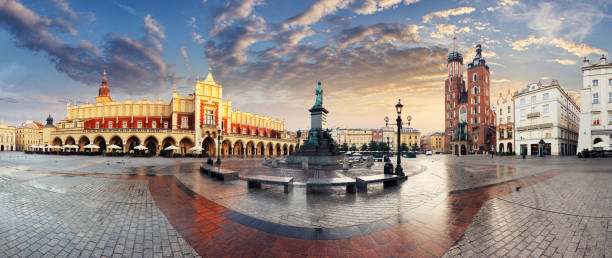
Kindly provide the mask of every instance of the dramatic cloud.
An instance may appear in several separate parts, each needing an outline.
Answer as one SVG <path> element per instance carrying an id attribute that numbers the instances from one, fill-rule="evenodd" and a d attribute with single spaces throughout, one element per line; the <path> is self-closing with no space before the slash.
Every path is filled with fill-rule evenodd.
<path id="1" fill-rule="evenodd" d="M 430 34 L 430 37 L 435 38 L 443 38 L 450 35 L 461 34 L 470 33 L 471 31 L 470 27 L 465 27 L 459 28 L 455 25 L 451 24 L 437 24 L 436 27 L 436 31 L 432 31 Z"/>
<path id="2" fill-rule="evenodd" d="M 215 25 L 209 32 L 209 36 L 215 36 L 223 30 L 228 27 L 234 24 L 235 21 L 248 19 L 253 11 L 255 6 L 263 4 L 263 1 L 257 0 L 236 0 L 232 1 L 227 1 L 225 8 L 214 17 Z"/>
<path id="3" fill-rule="evenodd" d="M 339 9 L 343 9 L 347 7 L 351 2 L 350 0 L 317 0 L 310 8 L 303 12 L 293 17 L 289 18 L 285 24 L 283 25 L 285 28 L 289 26 L 306 26 L 318 22 L 322 18 L 328 15 L 336 13 Z"/>
<path id="4" fill-rule="evenodd" d="M 55 64 L 57 70 L 66 74 L 74 80 L 88 84 L 97 84 L 101 76 L 101 71 L 105 69 L 109 72 L 114 88 L 120 88 L 128 92 L 142 91 L 144 89 L 155 90 L 166 83 L 178 80 L 178 76 L 170 70 L 168 65 L 163 62 L 161 55 L 162 47 L 161 40 L 165 39 L 162 27 L 149 15 L 145 16 L 143 29 L 145 36 L 138 41 L 124 35 L 112 34 L 105 36 L 102 45 L 103 51 L 98 50 L 90 41 L 81 41 L 76 47 L 64 42 L 51 32 L 52 26 L 51 19 L 40 16 L 17 1 L 11 0 L 0 0 L 0 26 L 8 30 L 13 36 L 17 46 L 36 52 L 42 52 L 46 54 L 51 62 Z"/>
<path id="5" fill-rule="evenodd" d="M 472 13 L 476 9 L 472 7 L 459 7 L 457 8 L 440 11 L 433 12 L 425 15 L 422 19 L 423 23 L 429 23 L 432 19 L 437 17 L 440 18 L 447 18 L 451 16 L 456 16 L 468 14 Z"/>
<path id="6" fill-rule="evenodd" d="M 562 65 L 572 65 L 576 64 L 576 60 L 570 59 L 548 59 L 547 62 L 553 62 L 558 63 Z"/>
<path id="7" fill-rule="evenodd" d="M 538 38 L 531 34 L 528 38 L 520 40 L 508 42 L 513 50 L 519 51 L 523 51 L 527 50 L 530 45 L 545 46 L 552 46 L 560 48 L 565 50 L 572 54 L 577 56 L 582 57 L 586 56 L 590 54 L 607 54 L 607 52 L 603 50 L 594 47 L 583 43 L 578 43 L 570 41 L 560 38 L 550 38 L 542 37 Z"/>
<path id="8" fill-rule="evenodd" d="M 361 14 L 371 14 L 391 8 L 395 8 L 401 4 L 408 5 L 419 2 L 421 0 L 365 0 L 361 1 L 355 1 L 354 5 L 355 5 L 354 9 L 356 13 Z"/>

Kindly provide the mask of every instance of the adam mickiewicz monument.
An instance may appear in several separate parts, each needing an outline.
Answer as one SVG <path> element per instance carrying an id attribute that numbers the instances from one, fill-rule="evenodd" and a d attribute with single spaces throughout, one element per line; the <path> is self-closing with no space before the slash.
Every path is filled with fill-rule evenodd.
<path id="1" fill-rule="evenodd" d="M 311 128 L 308 137 L 301 146 L 299 150 L 287 158 L 287 163 L 300 163 L 305 159 L 307 159 L 309 165 L 328 166 L 337 166 L 344 156 L 339 154 L 333 139 L 326 129 L 326 116 L 328 112 L 323 106 L 323 91 L 321 87 L 321 82 L 318 82 L 315 91 L 316 98 L 315 103 L 311 109 L 309 110 L 311 114 Z"/>

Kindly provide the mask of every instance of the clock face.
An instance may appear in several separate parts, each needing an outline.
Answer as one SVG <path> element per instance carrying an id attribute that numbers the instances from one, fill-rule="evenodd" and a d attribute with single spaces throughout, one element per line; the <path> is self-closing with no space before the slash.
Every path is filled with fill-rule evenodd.
<path id="1" fill-rule="evenodd" d="M 467 120 L 467 111 L 466 107 L 461 107 L 459 111 L 459 122 L 466 122 Z"/>

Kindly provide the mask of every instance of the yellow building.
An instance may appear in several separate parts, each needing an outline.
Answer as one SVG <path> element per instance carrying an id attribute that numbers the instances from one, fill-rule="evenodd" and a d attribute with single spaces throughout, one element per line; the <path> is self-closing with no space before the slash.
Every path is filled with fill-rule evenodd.
<path id="1" fill-rule="evenodd" d="M 15 131 L 16 141 L 16 151 L 23 151 L 29 149 L 30 146 L 35 145 L 42 145 L 42 125 L 40 122 L 32 121 L 27 121 L 22 123 L 17 127 Z"/>
<path id="2" fill-rule="evenodd" d="M 11 126 L 7 126 L 3 120 L 0 120 L 0 151 L 15 151 L 16 149 L 16 128 Z"/>
<path id="3" fill-rule="evenodd" d="M 412 146 L 420 146 L 420 137 L 421 133 L 417 129 L 411 128 L 403 128 L 401 129 L 400 142 L 400 147 L 403 143 L 407 144 L 409 148 L 412 148 Z"/>
<path id="4" fill-rule="evenodd" d="M 429 137 L 430 145 L 430 149 L 433 153 L 444 152 L 444 134 L 440 132 L 435 132 L 437 133 L 432 133 Z"/>
<path id="5" fill-rule="evenodd" d="M 298 143 L 295 136 L 285 131 L 285 121 L 233 109 L 231 98 L 223 101 L 223 87 L 214 81 L 211 71 L 204 81 L 197 81 L 193 93 L 183 97 L 174 89 L 171 100 L 167 103 L 161 100 L 151 101 L 145 98 L 135 102 L 128 97 L 126 101 L 120 102 L 110 97 L 110 91 L 105 72 L 95 104 L 78 105 L 66 103 L 67 116 L 49 130 L 48 137 L 45 133 L 43 145 L 78 145 L 82 152 L 85 145 L 92 143 L 101 147 L 100 151 L 106 150 L 106 146 L 113 144 L 120 147 L 126 152 L 133 150 L 138 145 L 146 146 L 151 154 L 157 154 L 162 150 L 173 145 L 179 147 L 181 153 L 191 153 L 194 146 L 201 146 L 208 155 L 216 155 L 219 141 L 222 155 L 258 156 L 269 155 L 287 155 L 297 149 Z"/>
<path id="6" fill-rule="evenodd" d="M 358 148 L 365 144 L 368 145 L 372 140 L 372 129 L 361 129 L 341 128 L 337 128 L 337 139 L 335 139 L 339 145 L 347 144 L 350 147 L 354 145 Z"/>

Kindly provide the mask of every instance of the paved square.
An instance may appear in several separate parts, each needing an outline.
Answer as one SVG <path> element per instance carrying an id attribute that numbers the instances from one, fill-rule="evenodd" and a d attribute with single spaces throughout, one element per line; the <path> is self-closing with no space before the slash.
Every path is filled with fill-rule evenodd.
<path id="1" fill-rule="evenodd" d="M 382 184 L 370 186 L 369 193 L 348 193 L 342 188 L 326 190 L 307 195 L 304 184 L 299 182 L 285 195 L 282 186 L 264 185 L 262 189 L 249 189 L 245 180 L 222 182 L 198 173 L 201 160 L 194 159 L 74 157 L 1 153 L 0 174 L 0 257 L 64 256 L 103 257 L 120 256 L 139 257 L 225 256 L 241 257 L 250 255 L 261 256 L 421 256 L 475 257 L 572 256 L 607 257 L 612 256 L 612 175 L 611 162 L 605 159 L 578 160 L 574 157 L 521 160 L 511 157 L 474 156 L 462 158 L 440 155 L 403 159 L 409 179 L 397 187 L 383 188 Z M 262 166 L 260 159 L 225 160 L 224 166 L 239 171 L 241 178 L 259 173 L 290 177 L 300 172 L 295 169 L 274 169 Z M 369 173 L 365 167 L 321 176 L 354 178 Z M 378 162 L 371 170 L 383 170 Z"/>

